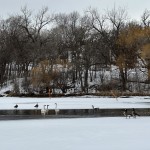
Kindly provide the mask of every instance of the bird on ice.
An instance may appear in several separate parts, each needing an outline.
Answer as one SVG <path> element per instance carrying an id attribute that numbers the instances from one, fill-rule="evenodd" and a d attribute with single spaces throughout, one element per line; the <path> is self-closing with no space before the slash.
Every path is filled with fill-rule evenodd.
<path id="1" fill-rule="evenodd" d="M 17 103 L 14 107 L 14 108 L 18 108 L 18 107 Z"/>
<path id="2" fill-rule="evenodd" d="M 38 103 L 33 107 L 38 108 L 39 107 Z"/>

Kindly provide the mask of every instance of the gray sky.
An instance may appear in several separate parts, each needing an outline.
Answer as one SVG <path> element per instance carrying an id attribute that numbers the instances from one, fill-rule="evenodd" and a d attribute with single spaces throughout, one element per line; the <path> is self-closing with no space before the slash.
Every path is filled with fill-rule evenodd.
<path id="1" fill-rule="evenodd" d="M 10 14 L 19 13 L 21 7 L 26 5 L 31 9 L 34 11 L 40 10 L 39 9 L 43 6 L 48 6 L 50 12 L 56 13 L 63 12 L 68 13 L 73 11 L 77 11 L 81 13 L 89 7 L 96 8 L 101 12 L 102 10 L 102 12 L 107 9 L 110 9 L 114 7 L 114 5 L 117 7 L 124 7 L 127 9 L 129 17 L 130 17 L 133 19 L 139 19 L 141 16 L 144 10 L 146 9 L 150 10 L 150 0 L 0 0 L 0 16 L 5 17 L 9 15 Z"/>

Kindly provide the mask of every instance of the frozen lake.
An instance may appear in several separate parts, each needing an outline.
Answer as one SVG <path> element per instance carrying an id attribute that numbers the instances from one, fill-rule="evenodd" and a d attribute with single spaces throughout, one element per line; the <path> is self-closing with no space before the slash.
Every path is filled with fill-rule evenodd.
<path id="1" fill-rule="evenodd" d="M 124 98 L 120 98 L 114 99 L 116 98 L 100 97 L 85 96 L 83 97 L 71 97 L 53 98 L 27 98 L 9 97 L 0 97 L 0 109 L 13 109 L 14 107 L 14 105 L 18 104 L 18 109 L 34 109 L 34 106 L 37 102 L 39 105 L 39 109 L 43 109 L 43 105 L 49 105 L 49 109 L 54 109 L 55 107 L 55 103 L 57 103 L 57 107 L 60 109 L 83 109 L 88 108 L 88 109 L 92 108 L 92 105 L 94 105 L 94 107 L 103 108 L 150 108 L 150 98 L 148 97 L 136 97 Z"/>
<path id="2" fill-rule="evenodd" d="M 150 117 L 143 117 L 127 119 L 123 117 L 117 117 L 119 118 L 112 117 L 114 118 L 89 118 L 83 119 L 85 118 L 79 119 L 60 119 L 38 120 L 30 120 L 8 121 L 0 121 L 0 134 L 1 132 L 0 141 L 0 148 L 3 150 L 9 150 L 13 149 L 18 150 L 78 150 L 94 150 L 98 149 L 105 150 L 149 150 L 150 148 L 149 138 L 150 132 Z"/>
<path id="3" fill-rule="evenodd" d="M 149 140 L 150 130 L 149 128 L 150 124 L 150 117 L 140 117 L 127 119 L 124 117 L 108 117 L 106 118 L 87 118 L 65 119 L 56 119 L 22 120 L 0 121 L 0 148 L 3 150 L 9 150 L 13 149 L 18 150 L 51 150 L 94 150 L 98 149 L 107 150 L 149 150 L 150 146 Z M 5 97 L 0 97 L 0 109 L 13 109 L 15 104 L 19 104 L 19 109 L 33 109 L 35 104 L 38 103 L 39 105 L 39 109 L 43 109 L 43 105 L 49 105 L 50 110 L 55 108 L 55 104 L 56 102 L 59 109 L 65 109 L 92 108 L 92 104 L 96 107 L 103 108 L 150 108 L 150 101 L 149 97 L 140 97 L 120 98 L 114 99 L 116 98 L 100 97 L 84 97 L 79 97 L 57 98 L 27 98 Z"/>

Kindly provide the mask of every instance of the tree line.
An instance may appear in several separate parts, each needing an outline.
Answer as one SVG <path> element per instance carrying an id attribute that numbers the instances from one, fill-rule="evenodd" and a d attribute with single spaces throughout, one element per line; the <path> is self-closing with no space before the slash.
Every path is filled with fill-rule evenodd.
<path id="1" fill-rule="evenodd" d="M 67 14 L 63 13 L 55 14 L 49 14 L 48 7 L 44 7 L 35 14 L 25 6 L 21 10 L 19 14 L 11 15 L 5 19 L 0 19 L 0 85 L 3 86 L 11 81 L 15 84 L 15 90 L 19 89 L 19 80 L 21 80 L 22 86 L 25 92 L 38 91 L 43 91 L 45 88 L 47 93 L 49 89 L 60 89 L 62 93 L 66 92 L 73 89 L 82 92 L 88 93 L 90 89 L 94 89 L 96 91 L 116 89 L 122 91 L 140 91 L 142 88 L 149 89 L 150 73 L 150 11 L 145 10 L 141 16 L 141 21 L 139 21 L 128 19 L 127 11 L 123 8 L 114 8 L 101 13 L 95 9 L 89 8 L 82 16 L 78 12 L 74 12 Z M 117 68 L 116 76 L 113 78 L 112 68 Z M 111 75 L 106 75 L 108 71 Z M 140 74 L 144 76 L 143 78 Z"/>

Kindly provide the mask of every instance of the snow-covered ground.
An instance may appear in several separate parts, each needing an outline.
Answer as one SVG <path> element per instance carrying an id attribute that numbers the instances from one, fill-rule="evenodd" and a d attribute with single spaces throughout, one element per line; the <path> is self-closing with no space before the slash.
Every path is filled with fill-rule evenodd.
<path id="1" fill-rule="evenodd" d="M 83 119 L 85 118 L 79 119 L 60 119 L 38 120 L 30 120 L 8 121 L 0 121 L 0 150 L 11 150 L 13 149 L 18 150 L 149 150 L 150 148 L 149 138 L 150 134 L 150 117 L 145 117 L 126 119 L 124 117 L 112 118 L 106 118 L 89 118 Z"/>
<path id="2" fill-rule="evenodd" d="M 13 109 L 15 104 L 18 104 L 19 107 L 17 108 L 22 109 L 34 109 L 34 106 L 37 102 L 39 105 L 39 109 L 43 109 L 43 105 L 49 105 L 49 109 L 54 109 L 55 107 L 55 103 L 57 103 L 57 107 L 60 109 L 77 109 L 88 108 L 92 108 L 92 105 L 94 105 L 94 107 L 103 108 L 150 108 L 150 98 L 148 97 L 138 97 L 122 98 L 118 98 L 98 97 L 89 96 L 86 96 L 82 97 L 71 97 L 53 98 L 27 98 L 9 97 L 0 97 L 0 109 Z"/>

